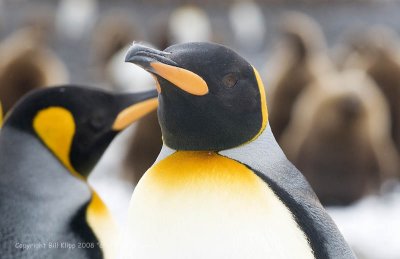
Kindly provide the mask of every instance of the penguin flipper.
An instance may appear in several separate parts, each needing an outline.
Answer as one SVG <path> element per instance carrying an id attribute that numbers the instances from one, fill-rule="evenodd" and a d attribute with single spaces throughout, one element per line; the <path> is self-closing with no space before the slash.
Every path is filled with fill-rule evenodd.
<path id="1" fill-rule="evenodd" d="M 323 207 L 312 189 L 298 169 L 287 160 L 286 162 L 281 164 L 271 175 L 252 169 L 263 181 L 267 183 L 276 194 L 280 197 L 282 201 L 291 211 L 296 221 L 307 237 L 314 252 L 315 258 L 336 258 L 351 259 L 356 258 L 353 252 L 344 239 L 334 222 Z"/>

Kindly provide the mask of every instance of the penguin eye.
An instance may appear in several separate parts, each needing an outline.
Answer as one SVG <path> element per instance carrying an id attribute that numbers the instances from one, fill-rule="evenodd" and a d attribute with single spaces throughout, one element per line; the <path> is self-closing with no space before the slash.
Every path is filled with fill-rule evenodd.
<path id="1" fill-rule="evenodd" d="M 104 116 L 100 115 L 99 115 L 92 117 L 90 120 L 90 126 L 95 130 L 99 130 L 103 128 L 105 124 L 105 120 Z"/>
<path id="2" fill-rule="evenodd" d="M 239 79 L 238 75 L 235 73 L 228 73 L 223 77 L 222 81 L 225 87 L 230 88 L 234 87 L 237 83 Z"/>

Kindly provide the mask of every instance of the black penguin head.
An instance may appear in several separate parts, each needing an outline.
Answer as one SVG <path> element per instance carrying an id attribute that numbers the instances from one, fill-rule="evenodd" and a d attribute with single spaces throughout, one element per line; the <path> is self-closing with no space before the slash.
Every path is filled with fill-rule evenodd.
<path id="1" fill-rule="evenodd" d="M 129 50 L 125 61 L 134 63 L 142 67 L 154 75 L 159 85 L 159 104 L 158 115 L 164 142 L 167 146 L 179 150 L 206 150 L 215 151 L 232 148 L 250 141 L 260 134 L 267 124 L 267 111 L 264 88 L 257 71 L 244 59 L 232 50 L 221 45 L 210 43 L 185 43 L 171 46 L 163 51 L 155 50 L 135 43 Z"/>
<path id="2" fill-rule="evenodd" d="M 11 127 L 36 137 L 72 172 L 86 177 L 117 133 L 138 119 L 157 107 L 157 94 L 156 90 L 141 93 L 127 94 L 114 94 L 93 88 L 73 86 L 60 86 L 34 91 L 23 98 L 8 115 L 3 127 Z"/>

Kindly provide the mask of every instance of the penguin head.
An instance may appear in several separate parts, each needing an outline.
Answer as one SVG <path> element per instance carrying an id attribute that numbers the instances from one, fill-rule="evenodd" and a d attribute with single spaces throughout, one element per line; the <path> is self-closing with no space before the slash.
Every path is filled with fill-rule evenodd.
<path id="1" fill-rule="evenodd" d="M 126 61 L 139 65 L 155 76 L 158 84 L 159 100 L 158 116 L 163 136 L 163 140 L 166 145 L 177 150 L 198 150 L 217 151 L 236 147 L 251 141 L 257 137 L 265 128 L 268 118 L 264 86 L 257 71 L 247 61 L 232 50 L 221 45 L 210 43 L 187 43 L 170 46 L 163 51 L 153 49 L 134 43 L 127 52 Z"/>
<path id="2" fill-rule="evenodd" d="M 26 134 L 32 135 L 40 140 L 61 162 L 71 172 L 79 176 L 87 176 L 118 132 L 157 107 L 157 94 L 155 90 L 141 93 L 123 94 L 115 94 L 92 88 L 77 86 L 61 86 L 38 90 L 32 92 L 20 100 L 7 116 L 4 123 L 4 128 L 9 127 Z"/>

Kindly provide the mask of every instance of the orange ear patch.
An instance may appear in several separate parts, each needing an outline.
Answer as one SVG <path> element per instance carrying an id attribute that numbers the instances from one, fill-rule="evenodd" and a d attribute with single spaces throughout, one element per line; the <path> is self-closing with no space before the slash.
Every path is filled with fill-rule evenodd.
<path id="1" fill-rule="evenodd" d="M 154 70 L 155 73 L 172 83 L 179 88 L 191 94 L 201 96 L 207 94 L 209 91 L 207 83 L 198 75 L 188 70 L 181 68 L 165 64 L 158 62 L 151 62 L 151 66 Z"/>
<path id="2" fill-rule="evenodd" d="M 64 108 L 60 107 L 49 107 L 38 112 L 34 119 L 33 123 L 33 127 L 36 133 L 39 137 L 44 143 L 64 165 L 67 169 L 81 178 L 81 177 L 75 170 L 71 165 L 69 156 L 73 138 L 75 133 L 75 124 L 73 116 L 70 111 Z"/>
<path id="3" fill-rule="evenodd" d="M 158 104 L 158 100 L 157 98 L 153 98 L 148 100 L 132 105 L 120 112 L 113 124 L 112 128 L 115 130 L 121 130 L 125 128 L 142 117 L 146 115 L 150 112 L 157 108 Z"/>

